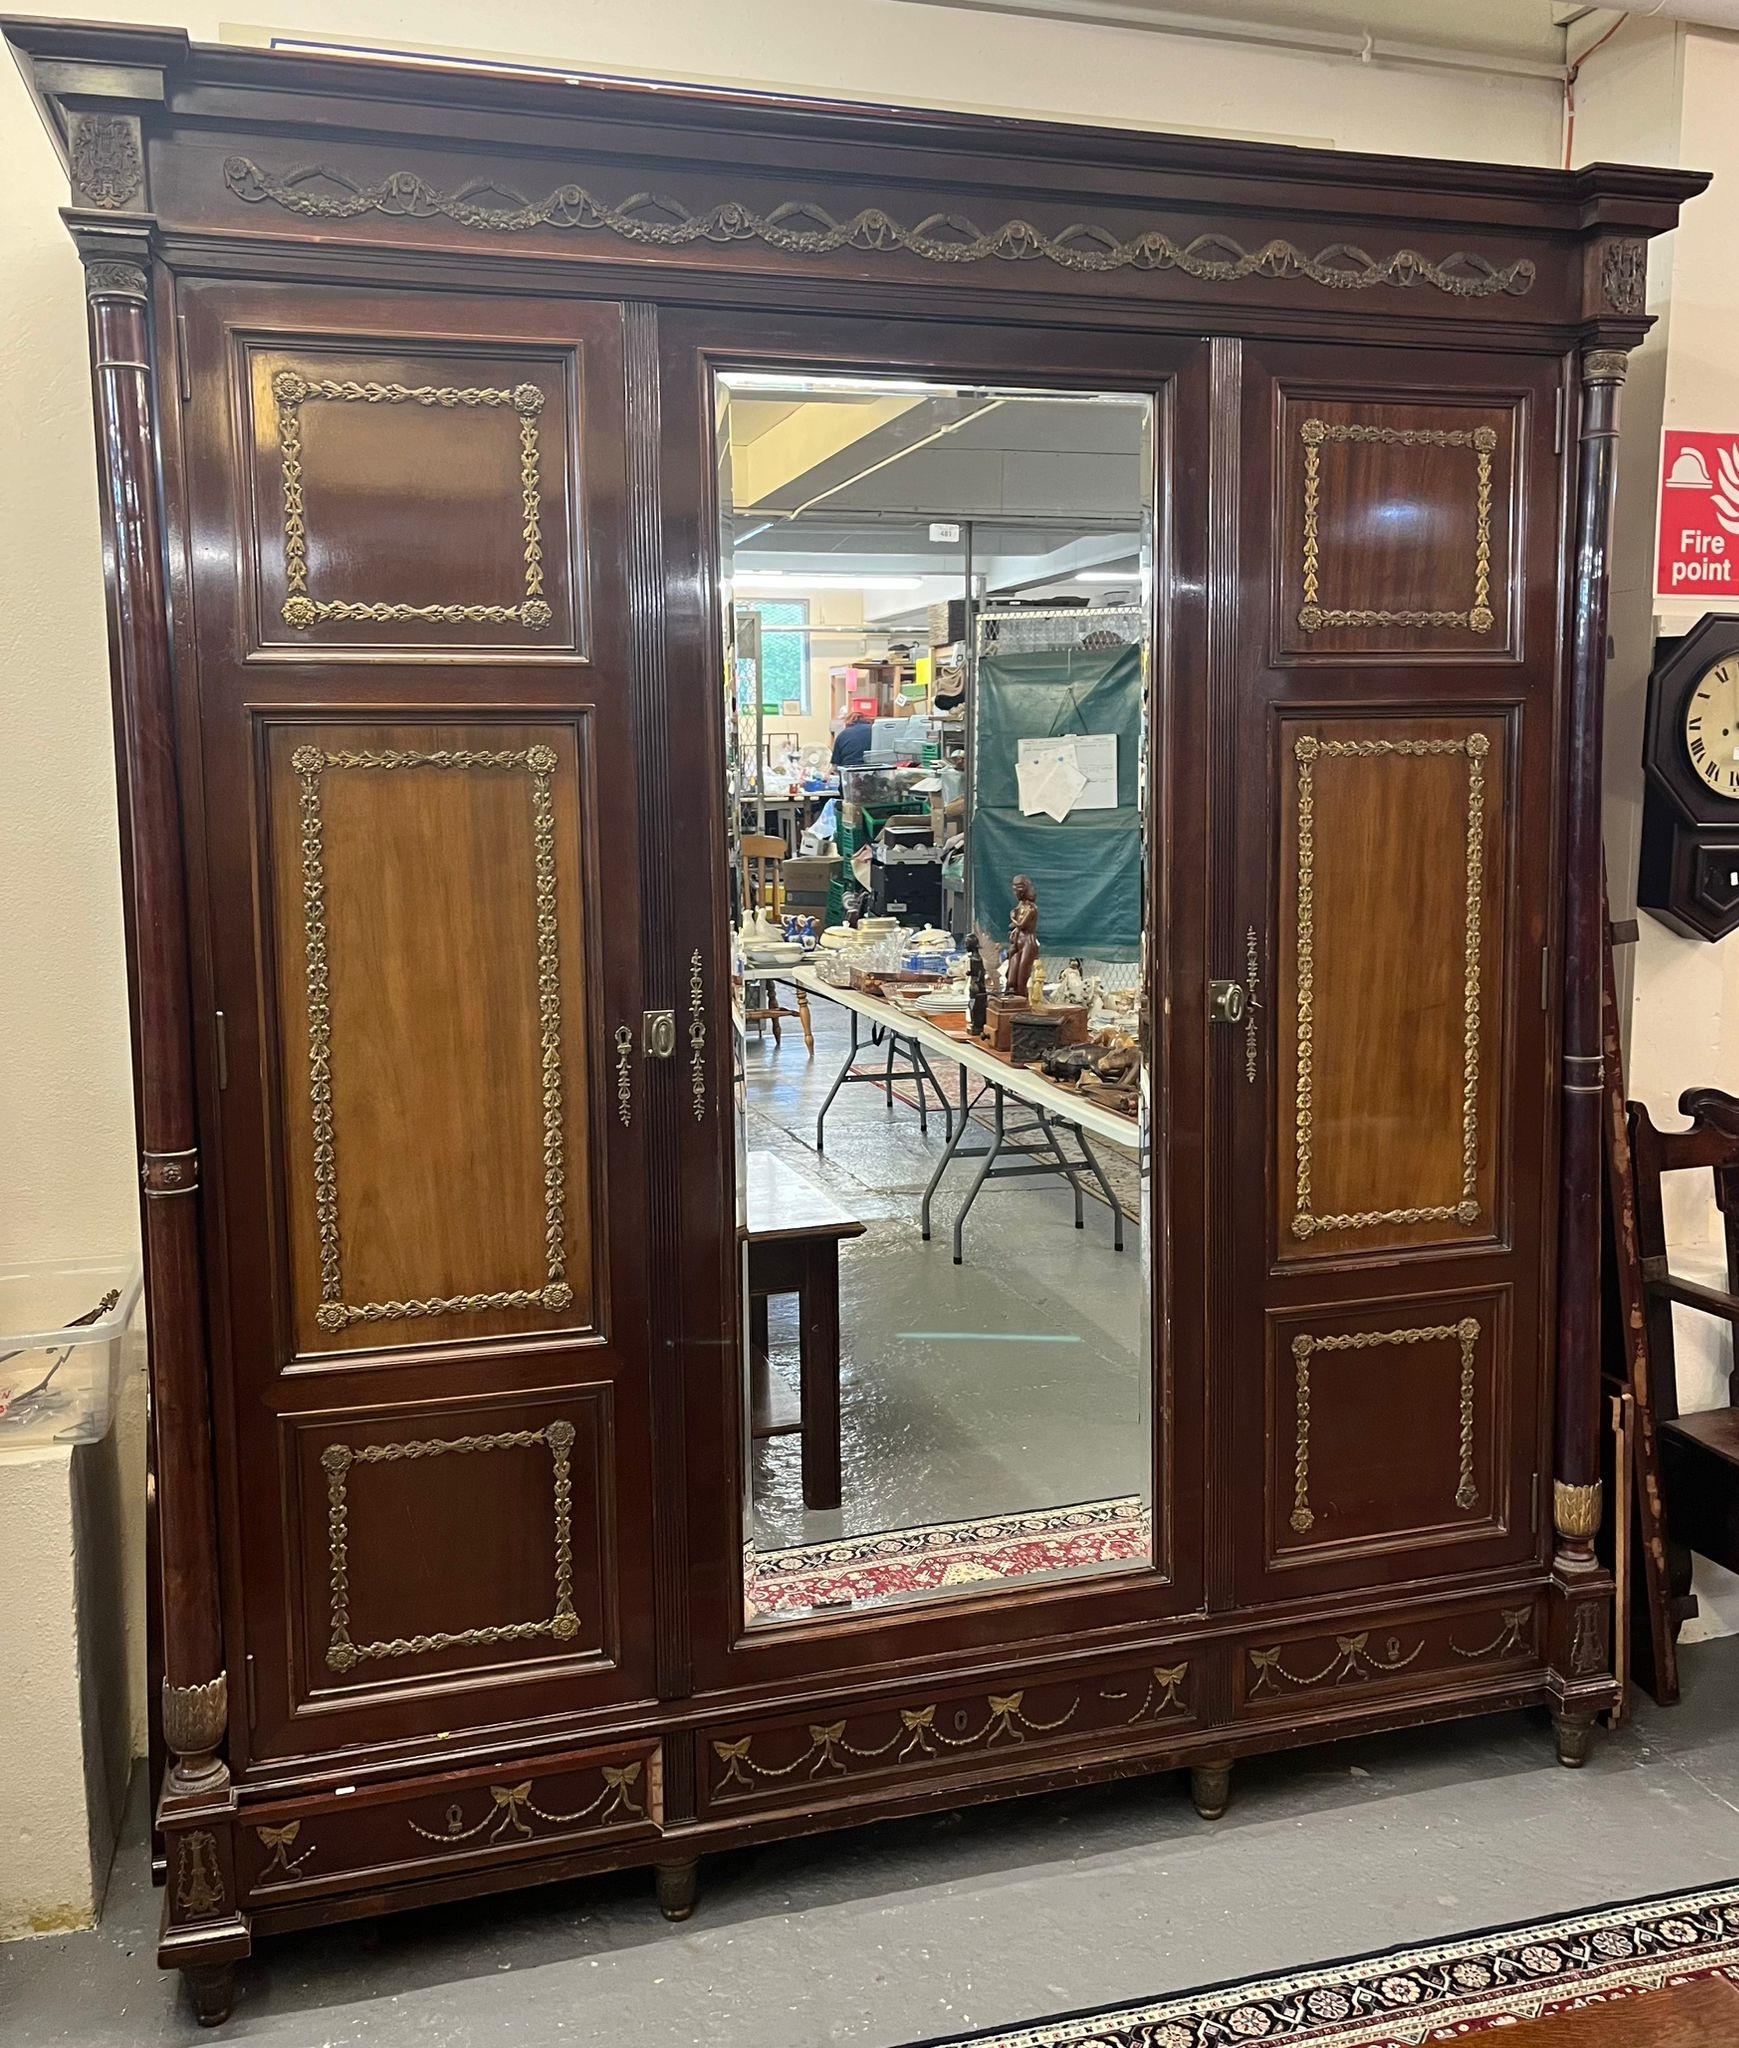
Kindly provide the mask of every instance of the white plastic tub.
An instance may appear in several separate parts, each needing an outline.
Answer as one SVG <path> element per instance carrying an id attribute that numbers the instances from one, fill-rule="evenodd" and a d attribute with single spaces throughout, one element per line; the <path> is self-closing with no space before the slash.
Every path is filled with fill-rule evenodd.
<path id="1" fill-rule="evenodd" d="M 137 1312 L 143 1281 L 138 1264 L 94 1261 L 0 1269 L 0 1454 L 44 1444 L 94 1442 L 110 1428 L 126 1330 Z"/>

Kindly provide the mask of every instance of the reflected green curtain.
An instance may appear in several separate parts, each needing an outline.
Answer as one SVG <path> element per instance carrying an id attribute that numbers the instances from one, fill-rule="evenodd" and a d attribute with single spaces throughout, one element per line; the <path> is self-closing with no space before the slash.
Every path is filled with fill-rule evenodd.
<path id="1" fill-rule="evenodd" d="M 995 937 L 1004 934 L 1016 874 L 1030 875 L 1038 897 L 1040 953 L 1053 967 L 1072 955 L 1119 963 L 1139 960 L 1142 934 L 1142 857 L 1139 797 L 1139 749 L 1143 704 L 1142 650 L 1138 644 L 1105 649 L 1060 648 L 1031 652 L 982 654 L 978 659 L 973 717 L 974 783 L 970 846 L 975 919 Z M 1118 736 L 1117 808 L 1073 812 L 1063 821 L 1020 813 L 1017 765 L 1020 740 L 1110 734 Z"/>

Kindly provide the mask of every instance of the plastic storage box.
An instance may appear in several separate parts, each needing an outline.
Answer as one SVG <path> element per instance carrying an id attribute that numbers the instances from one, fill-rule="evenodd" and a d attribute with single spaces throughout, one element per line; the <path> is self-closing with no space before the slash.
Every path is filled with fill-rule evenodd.
<path id="1" fill-rule="evenodd" d="M 92 1442 L 104 1437 L 111 1423 L 125 1334 L 138 1309 L 143 1281 L 138 1263 L 84 1262 L 0 1269 L 0 1454 L 48 1443 Z"/>

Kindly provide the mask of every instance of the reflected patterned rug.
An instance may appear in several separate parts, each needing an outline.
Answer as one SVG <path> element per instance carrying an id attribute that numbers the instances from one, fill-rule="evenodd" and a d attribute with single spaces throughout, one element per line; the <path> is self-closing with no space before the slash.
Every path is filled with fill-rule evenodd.
<path id="1" fill-rule="evenodd" d="M 1516 2023 L 1628 1999 L 1718 1973 L 1739 1981 L 1739 1885 L 1724 1885 L 1347 1960 L 1289 1974 L 1017 2026 L 938 2038 L 920 2048 L 1197 2048 L 1246 2048 L 1255 2043 L 1286 2044 L 1286 2048 L 1410 2048 L 1475 2039 L 1499 2048 Z"/>
<path id="2" fill-rule="evenodd" d="M 1151 1516 L 1139 1496 L 878 1533 L 771 1551 L 749 1548 L 745 1556 L 745 1598 L 750 1615 L 793 1615 L 821 1610 L 855 1611 L 921 1593 L 1066 1572 L 1112 1562 L 1138 1562 L 1151 1556 Z"/>

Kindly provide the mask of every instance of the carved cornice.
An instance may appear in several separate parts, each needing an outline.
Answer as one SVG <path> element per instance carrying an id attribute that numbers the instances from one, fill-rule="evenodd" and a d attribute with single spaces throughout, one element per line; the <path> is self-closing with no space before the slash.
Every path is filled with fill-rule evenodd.
<path id="1" fill-rule="evenodd" d="M 1248 250 L 1221 233 L 1204 234 L 1182 242 L 1156 228 L 1125 238 L 1102 226 L 1079 222 L 1053 234 L 1017 217 L 988 230 L 957 214 L 935 212 L 908 226 L 875 205 L 838 220 L 812 199 L 787 201 L 762 214 L 741 200 L 725 200 L 696 211 L 674 197 L 644 192 L 614 204 L 575 184 L 562 185 L 538 201 L 488 179 L 443 192 L 412 170 L 395 171 L 375 183 L 358 182 L 327 163 L 271 173 L 246 157 L 231 157 L 223 167 L 229 191 L 248 204 L 271 204 L 307 219 L 348 220 L 371 214 L 406 220 L 444 219 L 481 233 L 518 234 L 540 229 L 606 233 L 643 246 L 673 248 L 752 242 L 791 255 L 903 253 L 944 265 L 1044 262 L 1072 272 L 1178 271 L 1202 283 L 1237 283 L 1255 277 L 1278 281 L 1303 280 L 1338 292 L 1426 284 L 1447 295 L 1467 299 L 1526 295 L 1535 284 L 1536 266 L 1525 258 L 1501 266 L 1475 253 L 1456 251 L 1437 261 L 1407 247 L 1381 258 L 1349 243 L 1330 244 L 1313 255 L 1280 238 Z"/>

